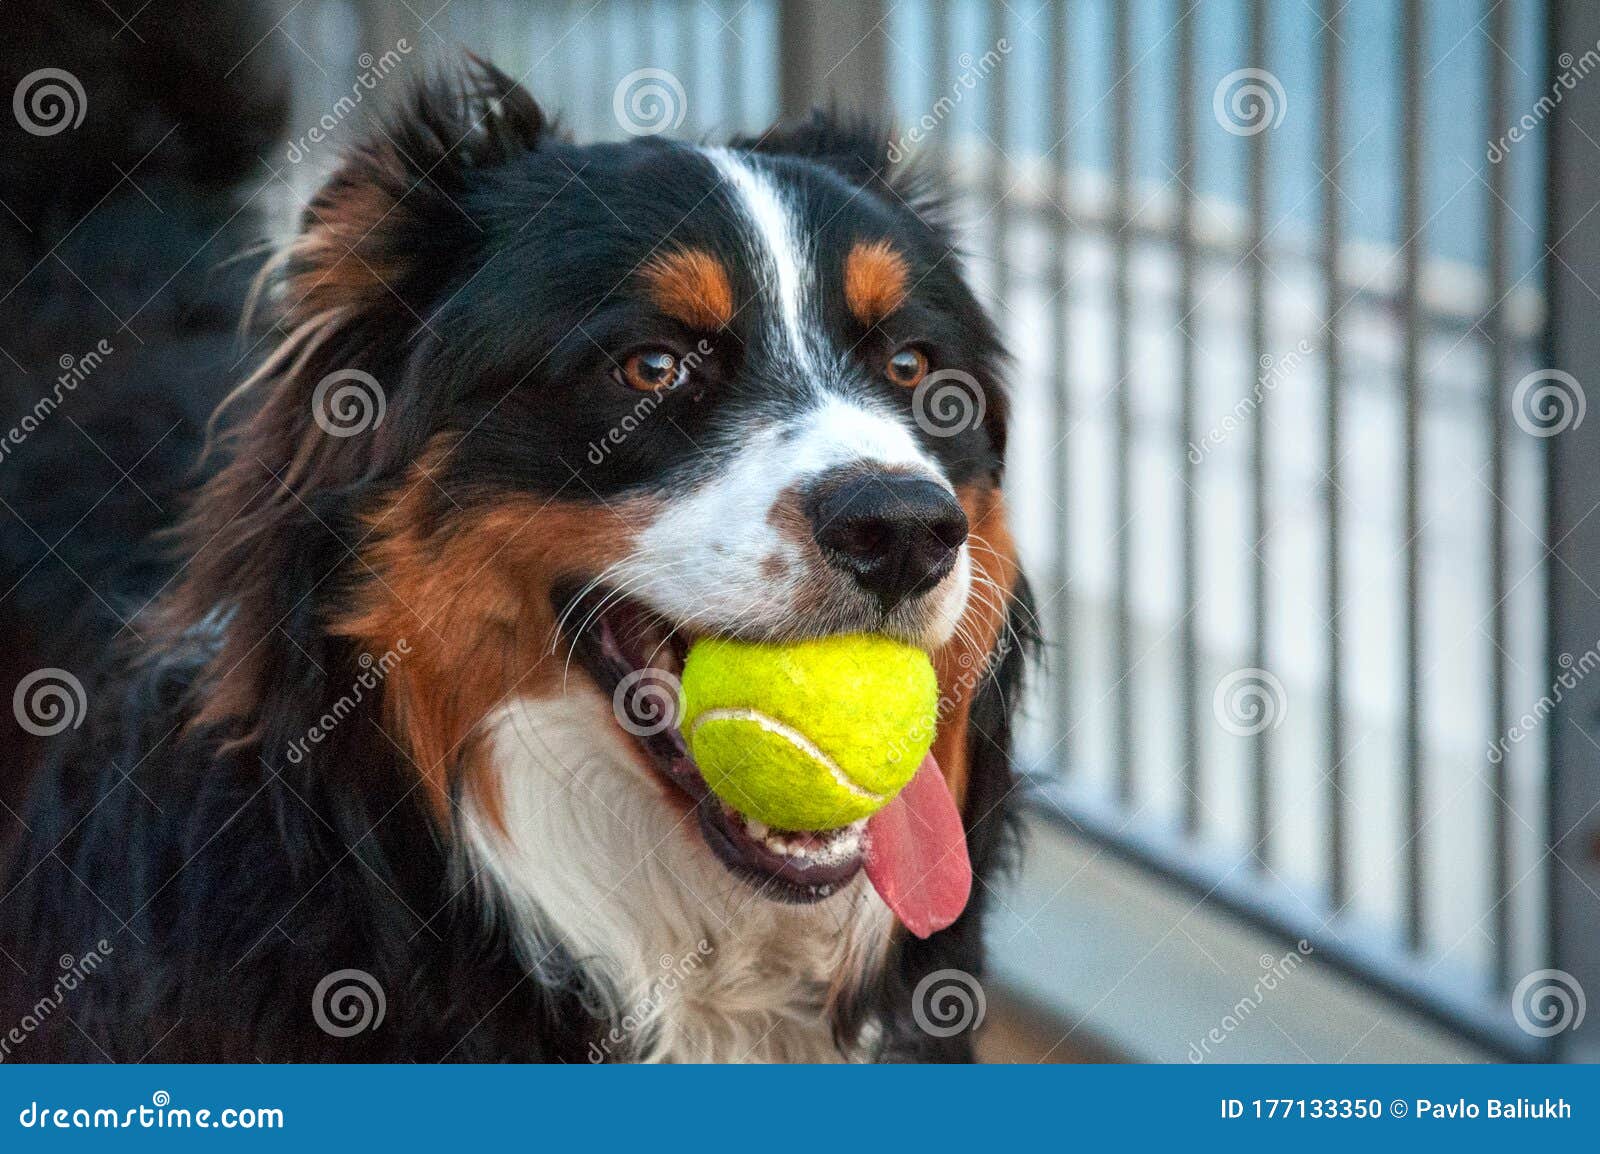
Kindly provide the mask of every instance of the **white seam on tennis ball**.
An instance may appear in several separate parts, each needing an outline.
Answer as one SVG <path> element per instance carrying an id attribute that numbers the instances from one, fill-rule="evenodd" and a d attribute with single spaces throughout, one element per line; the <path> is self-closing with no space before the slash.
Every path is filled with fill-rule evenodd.
<path id="1" fill-rule="evenodd" d="M 841 787 L 860 798 L 877 803 L 886 801 L 887 797 L 868 790 L 856 782 L 830 757 L 806 735 L 759 711 L 745 708 L 719 708 L 705 711 L 697 716 L 691 726 L 691 735 L 707 722 L 717 720 L 735 720 L 752 722 L 764 730 L 789 742 L 826 769 Z"/>

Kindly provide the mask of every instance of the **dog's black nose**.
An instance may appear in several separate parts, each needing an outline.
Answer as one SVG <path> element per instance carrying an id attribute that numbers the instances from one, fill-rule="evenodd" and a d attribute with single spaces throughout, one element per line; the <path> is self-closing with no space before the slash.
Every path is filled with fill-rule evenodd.
<path id="1" fill-rule="evenodd" d="M 825 478 L 813 487 L 808 506 L 814 538 L 831 564 L 853 576 L 858 583 L 875 596 L 886 610 L 938 583 L 953 568 L 957 551 L 968 535 L 968 520 L 961 506 L 947 489 L 925 478 L 880 471 L 864 472 L 853 470 L 835 478 Z"/>

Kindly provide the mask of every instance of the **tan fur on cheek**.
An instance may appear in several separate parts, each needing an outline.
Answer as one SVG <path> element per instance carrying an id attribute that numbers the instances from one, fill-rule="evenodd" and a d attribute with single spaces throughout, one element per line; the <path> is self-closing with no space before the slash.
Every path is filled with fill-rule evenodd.
<path id="1" fill-rule="evenodd" d="M 560 581 L 588 579 L 627 554 L 637 531 L 654 514 L 647 501 L 613 503 L 615 511 L 583 502 L 549 501 L 531 494 L 509 493 L 489 509 L 450 513 L 428 529 L 422 506 L 438 493 L 419 472 L 420 481 L 403 490 L 372 520 L 369 546 L 362 551 L 364 582 L 351 611 L 332 625 L 336 634 L 360 639 L 371 652 L 388 652 L 404 641 L 406 654 L 385 680 L 386 711 L 392 739 L 411 760 L 441 821 L 449 825 L 451 788 L 457 781 L 491 819 L 499 822 L 503 809 L 477 743 L 479 723 L 510 697 L 557 697 L 564 693 L 568 646 L 558 634 L 552 592 Z"/>
<path id="2" fill-rule="evenodd" d="M 971 766 L 969 734 L 971 705 L 983 681 L 1001 655 L 997 652 L 1005 626 L 1005 615 L 1020 572 L 1015 546 L 1006 522 L 1002 492 L 987 482 L 963 487 L 957 493 L 969 520 L 969 547 L 974 573 L 974 587 L 956 637 L 932 654 L 941 692 L 941 723 L 932 751 L 959 806 L 964 806 Z M 999 591 L 984 584 L 992 581 Z"/>

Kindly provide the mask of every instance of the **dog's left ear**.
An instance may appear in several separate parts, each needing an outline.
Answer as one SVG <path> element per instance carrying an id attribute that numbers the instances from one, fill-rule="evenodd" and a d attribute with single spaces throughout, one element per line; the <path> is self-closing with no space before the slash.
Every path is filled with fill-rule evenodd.
<path id="1" fill-rule="evenodd" d="M 818 108 L 804 121 L 776 126 L 760 136 L 735 139 L 731 147 L 760 154 L 808 159 L 834 170 L 850 182 L 876 191 L 893 201 L 906 204 L 931 227 L 943 231 L 946 225 L 945 203 L 929 170 L 911 156 L 889 128 L 870 116 Z"/>

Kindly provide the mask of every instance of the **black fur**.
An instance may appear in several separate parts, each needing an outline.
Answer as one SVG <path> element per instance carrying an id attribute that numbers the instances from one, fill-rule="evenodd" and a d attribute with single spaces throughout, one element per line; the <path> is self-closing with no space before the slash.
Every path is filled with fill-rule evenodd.
<path id="1" fill-rule="evenodd" d="M 581 148 L 563 140 L 521 90 L 487 66 L 426 86 L 344 166 L 307 212 L 307 229 L 329 226 L 357 192 L 384 187 L 399 207 L 360 239 L 361 256 L 391 274 L 369 300 L 303 255 L 289 263 L 283 329 L 327 306 L 342 314 L 298 377 L 228 410 L 255 430 L 191 511 L 185 551 L 156 544 L 199 479 L 205 418 L 253 364 L 230 339 L 252 269 L 219 262 L 258 237 L 249 180 L 281 118 L 283 89 L 268 45 L 229 80 L 206 63 L 245 55 L 217 48 L 168 67 L 113 39 L 95 4 L 36 4 L 8 16 L 35 31 L 4 49 L 5 87 L 46 60 L 77 70 L 90 92 L 96 134 L 67 146 L 5 137 L 27 164 L 0 166 L 0 195 L 25 223 L 8 222 L 4 343 L 26 372 L 0 361 L 6 422 L 36 404 L 61 353 L 81 354 L 109 332 L 114 350 L 0 467 L 7 691 L 30 669 L 59 665 L 88 687 L 82 726 L 42 739 L 8 728 L 3 820 L 18 840 L 0 881 L 0 1054 L 6 1060 L 586 1060 L 604 1028 L 575 992 L 530 978 L 472 888 L 462 886 L 414 768 L 387 736 L 378 693 L 364 697 L 309 757 L 281 756 L 361 675 L 360 646 L 329 631 L 364 579 L 345 544 L 438 434 L 472 430 L 472 451 L 452 455 L 422 516 L 444 518 L 510 490 L 549 493 L 569 484 L 578 456 L 636 400 L 612 381 L 611 341 L 688 341 L 638 300 L 609 291 L 664 233 L 721 252 L 735 244 L 715 213 L 696 210 L 715 189 L 711 171 L 678 146 L 652 142 Z M 993 399 L 987 428 L 926 444 L 956 482 L 1000 474 L 1004 417 L 995 333 L 944 256 L 949 240 L 938 222 L 908 209 L 924 195 L 876 162 L 885 136 L 824 118 L 759 142 L 806 192 L 808 214 L 889 234 L 917 260 L 926 302 L 894 319 L 934 348 L 962 349 Z M 720 337 L 700 387 L 669 399 L 672 416 L 584 478 L 595 497 L 673 483 L 737 438 L 742 413 L 787 403 L 752 314 Z M 977 874 L 989 878 L 1007 854 L 1010 722 L 1028 645 L 1008 642 L 972 711 L 969 843 Z M 960 922 L 926 942 L 907 940 L 854 1014 L 886 1020 L 886 1058 L 970 1059 L 971 1037 L 933 1040 L 911 1026 L 909 996 L 921 975 L 948 966 L 981 973 L 982 885 Z M 354 365 L 385 382 L 390 410 L 379 435 L 336 444 L 312 433 L 308 388 L 328 371 Z M 341 1039 L 318 1027 L 310 1009 L 319 980 L 343 967 L 373 974 L 388 999 L 382 1027 Z M 140 25 L 198 45 L 254 40 L 262 25 L 243 5 L 177 5 Z M 894 396 L 867 368 L 904 334 L 852 333 L 864 365 L 853 387 Z M 161 208 L 106 173 L 131 166 L 168 128 L 175 130 L 134 176 Z M 58 1006 L 51 995 L 65 971 L 92 952 L 101 962 Z M 1025 640 L 1026 596 L 1020 588 L 1007 637 Z"/>

